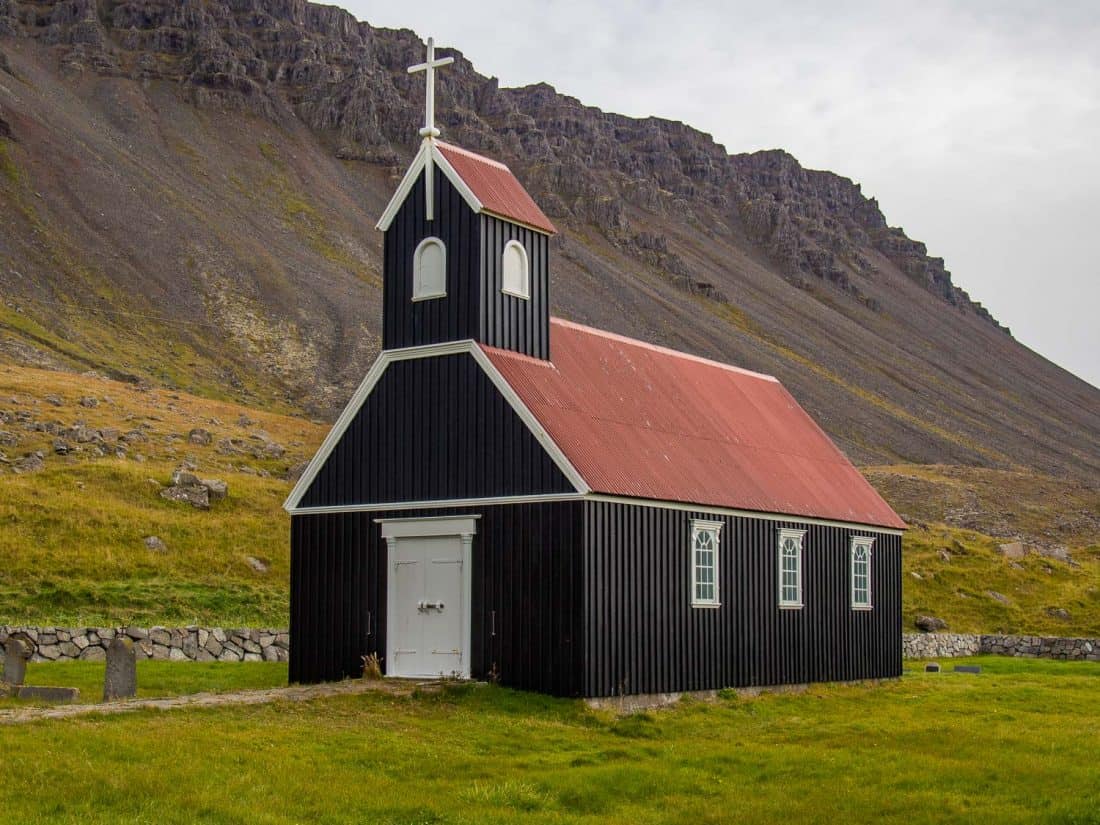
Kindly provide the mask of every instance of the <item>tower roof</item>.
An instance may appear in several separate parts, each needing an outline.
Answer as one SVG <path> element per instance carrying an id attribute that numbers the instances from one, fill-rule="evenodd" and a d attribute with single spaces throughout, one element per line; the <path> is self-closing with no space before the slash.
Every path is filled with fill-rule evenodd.
<path id="1" fill-rule="evenodd" d="M 423 169 L 430 163 L 438 165 L 475 213 L 486 213 L 536 230 L 546 234 L 556 234 L 557 230 L 516 177 L 505 164 L 451 144 L 432 139 L 425 139 L 377 225 L 378 230 L 385 231 L 410 193 Z"/>

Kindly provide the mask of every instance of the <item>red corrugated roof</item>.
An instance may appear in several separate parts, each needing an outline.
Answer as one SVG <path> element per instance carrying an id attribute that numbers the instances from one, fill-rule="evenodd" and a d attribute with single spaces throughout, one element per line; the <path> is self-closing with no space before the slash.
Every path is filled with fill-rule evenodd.
<path id="1" fill-rule="evenodd" d="M 506 165 L 456 146 L 436 140 L 437 148 L 482 204 L 484 210 L 503 218 L 524 224 L 548 233 L 554 234 L 558 231 Z"/>
<path id="2" fill-rule="evenodd" d="M 812 517 L 893 528 L 906 525 L 776 379 L 558 319 L 551 319 L 551 363 L 489 346 L 481 347 L 595 493 Z"/>

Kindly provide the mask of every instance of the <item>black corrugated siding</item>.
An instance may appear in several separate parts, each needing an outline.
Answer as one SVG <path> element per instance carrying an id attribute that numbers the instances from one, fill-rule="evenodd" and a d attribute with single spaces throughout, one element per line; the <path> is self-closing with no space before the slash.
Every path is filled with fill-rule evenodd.
<path id="1" fill-rule="evenodd" d="M 581 541 L 582 502 L 560 502 L 471 508 L 407 511 L 298 515 L 292 517 L 290 681 L 303 683 L 333 680 L 361 674 L 363 656 L 373 652 L 384 658 L 386 602 L 387 548 L 375 519 L 445 515 L 481 514 L 473 544 L 471 675 L 482 680 L 495 670 L 503 685 L 572 697 L 581 694 Z"/>
<path id="2" fill-rule="evenodd" d="M 569 492 L 575 490 L 469 353 L 392 362 L 387 368 L 301 501 L 303 507 L 422 501 Z"/>
<path id="3" fill-rule="evenodd" d="M 478 338 L 480 252 L 478 216 L 469 207 L 438 166 L 433 165 L 435 208 L 433 221 L 425 221 L 424 177 L 422 173 L 386 232 L 384 238 L 383 327 L 383 348 L 392 349 L 438 342 Z M 420 241 L 429 236 L 439 237 L 446 247 L 447 297 L 412 302 L 413 254 Z"/>
<path id="4" fill-rule="evenodd" d="M 483 271 L 483 284 L 481 294 L 481 316 L 478 340 L 493 346 L 519 352 L 543 359 L 550 359 L 549 306 L 549 260 L 547 235 L 483 214 L 481 218 L 481 259 Z M 526 300 L 502 292 L 502 256 L 505 244 L 511 240 L 520 241 L 527 251 L 530 269 L 530 298 Z"/>
<path id="5" fill-rule="evenodd" d="M 606 502 L 585 503 L 585 695 L 598 696 L 889 677 L 901 675 L 901 537 L 862 529 L 800 524 Z M 719 565 L 720 609 L 691 607 L 690 524 L 692 518 L 723 521 Z M 782 611 L 778 606 L 777 530 L 787 526 L 807 530 L 803 554 L 803 609 Z M 852 611 L 849 592 L 850 538 L 855 534 L 875 537 L 872 568 L 873 610 Z"/>

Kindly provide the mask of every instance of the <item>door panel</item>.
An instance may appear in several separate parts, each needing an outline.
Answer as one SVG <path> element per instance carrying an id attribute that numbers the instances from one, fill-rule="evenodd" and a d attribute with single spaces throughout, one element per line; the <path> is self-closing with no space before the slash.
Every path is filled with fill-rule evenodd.
<path id="1" fill-rule="evenodd" d="M 394 625 L 389 631 L 390 665 L 386 671 L 393 676 L 435 676 L 462 672 L 463 657 L 462 642 L 466 610 L 463 601 L 462 543 L 458 536 L 450 537 L 403 537 L 397 539 L 391 571 L 393 576 L 391 596 L 394 600 Z"/>

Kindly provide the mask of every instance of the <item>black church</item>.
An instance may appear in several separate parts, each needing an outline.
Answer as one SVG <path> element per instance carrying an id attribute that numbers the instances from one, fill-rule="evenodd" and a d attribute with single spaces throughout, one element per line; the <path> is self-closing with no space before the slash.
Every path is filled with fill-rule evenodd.
<path id="1" fill-rule="evenodd" d="M 377 226 L 384 234 L 383 350 L 285 503 L 292 517 L 290 681 L 315 682 L 361 675 L 364 655 L 376 654 L 387 676 L 494 679 L 505 685 L 559 695 L 591 697 L 888 677 L 901 674 L 901 534 L 906 526 L 775 378 L 550 317 L 549 240 L 556 228 L 505 165 L 439 140 L 432 113 L 436 60 L 430 40 L 427 62 L 411 69 L 428 75 L 427 117 L 421 147 Z"/>

